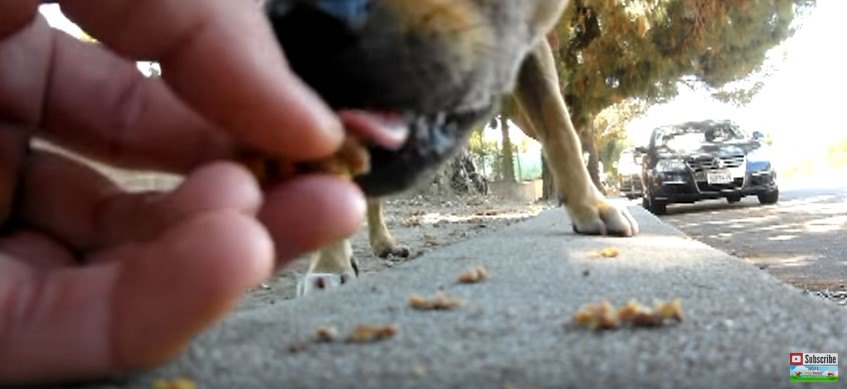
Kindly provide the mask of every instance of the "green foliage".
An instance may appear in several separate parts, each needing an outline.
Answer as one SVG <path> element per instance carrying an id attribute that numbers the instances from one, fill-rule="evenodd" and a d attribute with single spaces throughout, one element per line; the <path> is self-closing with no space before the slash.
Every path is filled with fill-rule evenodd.
<path id="1" fill-rule="evenodd" d="M 725 103 L 729 103 L 740 107 L 749 104 L 756 95 L 765 86 L 764 82 L 760 81 L 747 88 L 723 88 L 711 94 L 716 99 Z"/>
<path id="2" fill-rule="evenodd" d="M 796 13 L 815 4 L 810 0 L 573 0 L 551 39 L 558 60 L 563 92 L 572 112 L 572 118 L 577 128 L 586 127 L 594 116 L 607 107 L 632 97 L 655 101 L 673 97 L 677 92 L 677 81 L 686 75 L 715 88 L 748 75 L 760 67 L 768 50 L 794 33 L 793 23 Z"/>
<path id="3" fill-rule="evenodd" d="M 493 161 L 500 161 L 500 148 L 496 141 L 486 140 L 484 136 L 485 126 L 482 126 L 472 131 L 469 138 L 468 147 L 470 153 L 476 165 L 481 169 L 481 173 L 487 177 L 500 177 L 500 165 Z"/>
<path id="4" fill-rule="evenodd" d="M 624 139 L 618 138 L 613 138 L 608 141 L 601 143 L 598 150 L 599 158 L 607 173 L 616 173 L 615 169 L 616 163 L 620 157 L 621 153 L 627 146 Z"/>
<path id="5" fill-rule="evenodd" d="M 474 162 L 482 175 L 491 180 L 498 181 L 504 181 L 504 159 L 502 145 L 502 134 L 497 123 L 499 119 L 495 119 L 490 123 L 471 132 L 468 144 L 468 150 Z M 530 146 L 536 141 L 521 135 L 516 142 L 513 138 L 511 143 L 512 151 L 512 175 L 519 180 L 528 180 L 540 178 L 542 168 L 539 154 L 537 149 Z M 490 137 L 491 133 L 499 133 L 501 137 Z M 484 131 L 489 131 L 489 138 L 485 137 Z"/>
<path id="6" fill-rule="evenodd" d="M 613 173 L 613 167 L 618 160 L 621 152 L 625 147 L 630 146 L 627 142 L 627 125 L 633 119 L 641 115 L 645 112 L 652 106 L 651 102 L 643 99 L 627 99 L 606 108 L 597 115 L 593 123 L 598 150 L 598 157 L 608 172 Z"/>

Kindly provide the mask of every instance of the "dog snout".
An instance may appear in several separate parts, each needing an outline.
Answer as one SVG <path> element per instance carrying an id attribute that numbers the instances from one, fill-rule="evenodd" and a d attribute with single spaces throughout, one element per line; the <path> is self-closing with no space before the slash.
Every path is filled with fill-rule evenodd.
<path id="1" fill-rule="evenodd" d="M 434 114 L 452 106 L 464 106 L 474 103 L 475 94 L 467 86 L 478 78 L 484 56 L 477 55 L 490 49 L 496 43 L 486 24 L 478 21 L 479 15 L 471 12 L 463 0 L 448 3 L 444 0 L 272 0 L 265 6 L 275 33 L 293 70 L 324 98 L 333 108 L 366 108 L 428 114 Z"/>
<path id="2" fill-rule="evenodd" d="M 404 189 L 428 177 L 464 142 L 471 127 L 486 117 L 499 97 L 510 90 L 523 57 L 544 32 L 544 23 L 556 16 L 544 15 L 545 3 L 558 4 L 556 0 L 265 0 L 265 10 L 291 68 L 335 110 L 364 110 L 409 118 L 409 138 L 400 151 L 371 147 L 371 172 L 356 180 L 368 195 L 385 195 Z"/>

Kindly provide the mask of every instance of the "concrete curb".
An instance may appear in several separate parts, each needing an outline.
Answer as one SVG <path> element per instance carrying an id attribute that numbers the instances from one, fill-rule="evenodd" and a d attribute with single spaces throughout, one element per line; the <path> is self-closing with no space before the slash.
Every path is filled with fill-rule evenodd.
<path id="1" fill-rule="evenodd" d="M 150 387 L 155 378 L 189 377 L 202 388 L 314 388 L 337 387 L 378 388 L 507 387 L 788 387 L 788 352 L 838 352 L 847 356 L 847 310 L 804 294 L 750 265 L 689 238 L 637 207 L 631 209 L 643 228 L 640 236 L 630 239 L 575 236 L 563 211 L 551 209 L 528 221 L 431 252 L 417 260 L 368 277 L 336 291 L 233 314 L 213 330 L 197 338 L 187 353 L 172 363 L 153 371 L 119 380 L 105 387 Z M 571 325 L 571 316 L 582 304 L 606 299 L 621 305 L 634 297 L 649 305 L 655 299 L 682 298 L 685 322 L 660 328 L 594 332 Z M 355 345 L 342 342 L 323 344 L 312 342 L 317 325 L 333 325 L 344 335 L 357 324 L 394 324 L 401 330 L 395 338 L 373 344 Z M 468 303 L 456 311 L 420 312 L 407 307 L 410 294 L 432 295 L 437 289 Z M 475 264 L 487 267 L 492 277 L 478 285 L 456 285 L 457 274 Z M 591 252 L 613 246 L 621 252 L 618 258 L 599 259 Z"/>

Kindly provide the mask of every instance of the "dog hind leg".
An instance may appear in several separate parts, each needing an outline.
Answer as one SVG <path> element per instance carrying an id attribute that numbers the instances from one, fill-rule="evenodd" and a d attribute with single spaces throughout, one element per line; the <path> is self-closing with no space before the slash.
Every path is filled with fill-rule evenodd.
<path id="1" fill-rule="evenodd" d="M 383 202 L 381 199 L 369 198 L 367 201 L 367 217 L 370 245 L 375 255 L 381 258 L 385 258 L 391 256 L 404 258 L 408 257 L 410 252 L 408 248 L 398 244 L 389 231 L 385 223 L 383 213 Z"/>
<path id="2" fill-rule="evenodd" d="M 582 159 L 582 152 L 577 134 L 571 122 L 569 113 L 559 88 L 559 82 L 551 49 L 545 40 L 535 48 L 522 65 L 515 94 L 521 112 L 518 122 L 525 122 L 531 137 L 534 134 L 541 143 L 557 188 L 563 196 L 565 205 L 573 223 L 574 230 L 579 233 L 627 236 L 632 236 L 638 232 L 638 227 L 636 222 L 626 209 L 620 209 L 610 204 L 592 183 Z"/>

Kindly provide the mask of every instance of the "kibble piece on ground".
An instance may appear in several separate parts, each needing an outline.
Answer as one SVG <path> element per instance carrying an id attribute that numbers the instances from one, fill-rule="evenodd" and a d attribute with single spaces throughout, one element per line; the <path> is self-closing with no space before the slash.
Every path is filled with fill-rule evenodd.
<path id="1" fill-rule="evenodd" d="M 153 389 L 195 389 L 197 386 L 196 382 L 190 379 L 182 377 L 170 379 L 156 379 L 152 384 Z"/>
<path id="2" fill-rule="evenodd" d="M 318 326 L 315 331 L 315 336 L 318 342 L 331 342 L 335 341 L 338 337 L 338 332 L 336 328 L 331 326 Z"/>
<path id="3" fill-rule="evenodd" d="M 622 324 L 628 323 L 634 327 L 655 327 L 664 325 L 669 319 L 678 323 L 683 321 L 681 309 L 682 300 L 676 299 L 671 301 L 657 301 L 653 308 L 645 307 L 634 299 L 617 309 L 608 301 L 584 305 L 572 318 L 577 325 L 585 326 L 591 329 L 616 329 Z"/>
<path id="4" fill-rule="evenodd" d="M 604 301 L 600 303 L 588 304 L 582 307 L 574 316 L 574 323 L 586 326 L 590 329 L 612 329 L 617 328 L 620 324 L 620 320 L 616 310 L 609 301 Z"/>
<path id="5" fill-rule="evenodd" d="M 438 292 L 433 298 L 428 298 L 418 295 L 413 295 L 409 297 L 409 304 L 413 309 L 422 310 L 449 310 L 454 309 L 462 305 L 463 301 L 457 298 L 451 298 L 447 296 L 442 292 Z"/>
<path id="6" fill-rule="evenodd" d="M 488 278 L 488 271 L 485 267 L 481 266 L 477 266 L 466 271 L 460 274 L 458 278 L 458 283 L 464 283 L 468 284 L 481 282 Z"/>
<path id="7" fill-rule="evenodd" d="M 394 337 L 400 330 L 394 325 L 381 326 L 365 325 L 359 325 L 347 336 L 347 341 L 353 343 L 370 343 Z"/>

